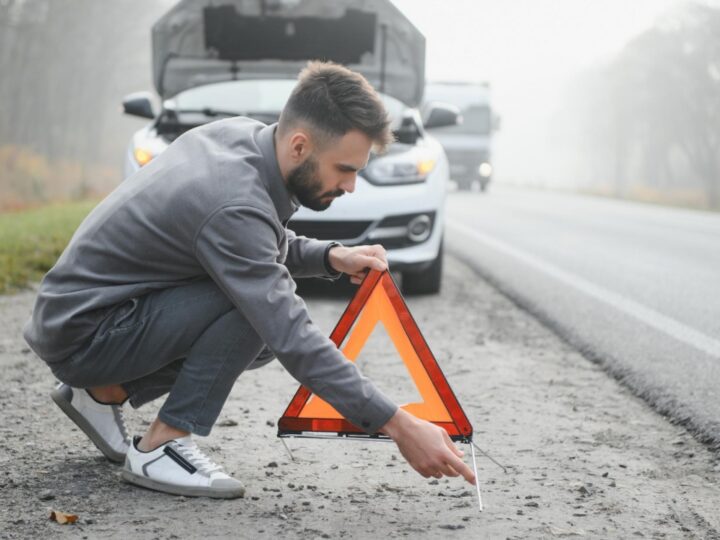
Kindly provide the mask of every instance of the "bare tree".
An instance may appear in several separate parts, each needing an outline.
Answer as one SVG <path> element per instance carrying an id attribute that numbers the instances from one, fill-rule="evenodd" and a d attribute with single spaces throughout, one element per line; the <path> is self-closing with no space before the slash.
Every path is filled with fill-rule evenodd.
<path id="1" fill-rule="evenodd" d="M 0 205 L 10 197 L 22 200 L 69 196 L 91 189 L 108 190 L 108 181 L 118 183 L 121 178 L 121 164 L 130 135 L 142 122 L 122 117 L 120 110 L 121 98 L 129 92 L 151 88 L 150 50 L 150 27 L 168 7 L 170 0 L 103 2 L 92 0 L 0 0 L 0 101 L 4 105 L 0 117 Z"/>
<path id="2" fill-rule="evenodd" d="M 687 5 L 660 24 L 633 39 L 610 63 L 584 74 L 572 93 L 574 107 L 569 109 L 579 124 L 585 144 L 580 146 L 588 158 L 585 162 L 603 177 L 609 176 L 615 192 L 622 197 L 630 184 L 651 186 L 657 189 L 697 186 L 703 190 L 708 206 L 720 209 L 720 10 L 706 5 Z"/>

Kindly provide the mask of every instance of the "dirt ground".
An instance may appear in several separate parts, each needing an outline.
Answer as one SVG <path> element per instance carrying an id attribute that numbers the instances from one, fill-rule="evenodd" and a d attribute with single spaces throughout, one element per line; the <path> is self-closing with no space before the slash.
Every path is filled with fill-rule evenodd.
<path id="1" fill-rule="evenodd" d="M 242 374 L 214 431 L 199 444 L 247 486 L 246 498 L 229 501 L 176 497 L 132 487 L 119 480 L 118 467 L 108 463 L 48 398 L 54 381 L 48 369 L 28 350 L 19 333 L 32 303 L 32 292 L 0 298 L 0 412 L 0 538 L 131 538 L 138 540 L 183 538 L 544 538 L 567 537 L 608 538 L 720 538 L 720 460 L 684 430 L 668 422 L 457 261 L 449 257 L 441 296 L 409 299 L 409 306 L 475 429 L 477 443 L 509 468 L 507 474 L 484 457 L 478 463 L 486 511 L 479 513 L 474 488 L 459 479 L 425 480 L 406 465 L 391 442 L 289 439 L 293 462 L 276 436 L 275 424 L 298 386 L 276 361 L 260 370 Z M 364 371 L 396 400 L 411 399 L 415 392 L 381 330 L 376 332 L 360 358 Z M 313 319 L 329 334 L 348 299 L 317 294 L 307 300 Z M 132 433 L 143 431 L 157 407 L 153 405 L 126 413 Z M 74 525 L 60 525 L 48 519 L 50 508 L 80 515 Z"/>

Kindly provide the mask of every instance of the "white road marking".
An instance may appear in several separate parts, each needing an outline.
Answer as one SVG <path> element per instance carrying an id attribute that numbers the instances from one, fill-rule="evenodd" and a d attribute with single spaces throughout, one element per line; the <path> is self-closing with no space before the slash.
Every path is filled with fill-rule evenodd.
<path id="1" fill-rule="evenodd" d="M 447 219 L 446 224 L 450 229 L 470 237 L 474 240 L 490 248 L 510 256 L 582 292 L 587 295 L 637 319 L 647 325 L 712 356 L 720 357 L 720 341 L 644 305 L 595 284 L 583 278 L 533 256 L 487 234 L 476 230 L 469 226 L 452 219 Z"/>

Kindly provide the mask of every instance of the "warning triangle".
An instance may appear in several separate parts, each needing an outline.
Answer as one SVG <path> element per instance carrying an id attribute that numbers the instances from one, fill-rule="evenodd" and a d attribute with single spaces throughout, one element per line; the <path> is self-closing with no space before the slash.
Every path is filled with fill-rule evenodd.
<path id="1" fill-rule="evenodd" d="M 419 394 L 424 401 L 402 405 L 403 409 L 417 417 L 427 420 L 445 429 L 453 440 L 471 441 L 473 429 L 412 316 L 389 272 L 370 271 L 338 322 L 330 337 L 349 360 L 355 361 L 378 322 L 384 326 L 418 390 Z M 368 436 L 365 432 L 348 421 L 328 403 L 301 385 L 278 423 L 278 436 L 311 436 L 315 435 Z M 373 437 L 386 437 L 377 432 Z"/>

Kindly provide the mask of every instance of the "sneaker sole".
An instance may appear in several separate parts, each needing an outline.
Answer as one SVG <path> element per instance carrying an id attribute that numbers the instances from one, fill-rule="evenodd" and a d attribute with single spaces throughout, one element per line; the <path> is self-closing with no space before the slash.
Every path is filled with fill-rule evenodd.
<path id="1" fill-rule="evenodd" d="M 180 486 L 157 481 L 147 477 L 138 475 L 124 468 L 121 470 L 121 478 L 126 482 L 156 491 L 164 492 L 168 494 L 193 497 L 204 496 L 212 498 L 232 499 L 244 497 L 245 492 L 245 487 L 228 490 L 220 490 L 216 488 L 212 488 L 196 486 Z"/>
<path id="2" fill-rule="evenodd" d="M 59 389 L 54 389 L 50 394 L 52 399 L 60 408 L 87 436 L 108 460 L 117 463 L 123 463 L 125 459 L 125 454 L 118 452 L 109 446 L 102 437 L 84 417 L 76 410 Z"/>

